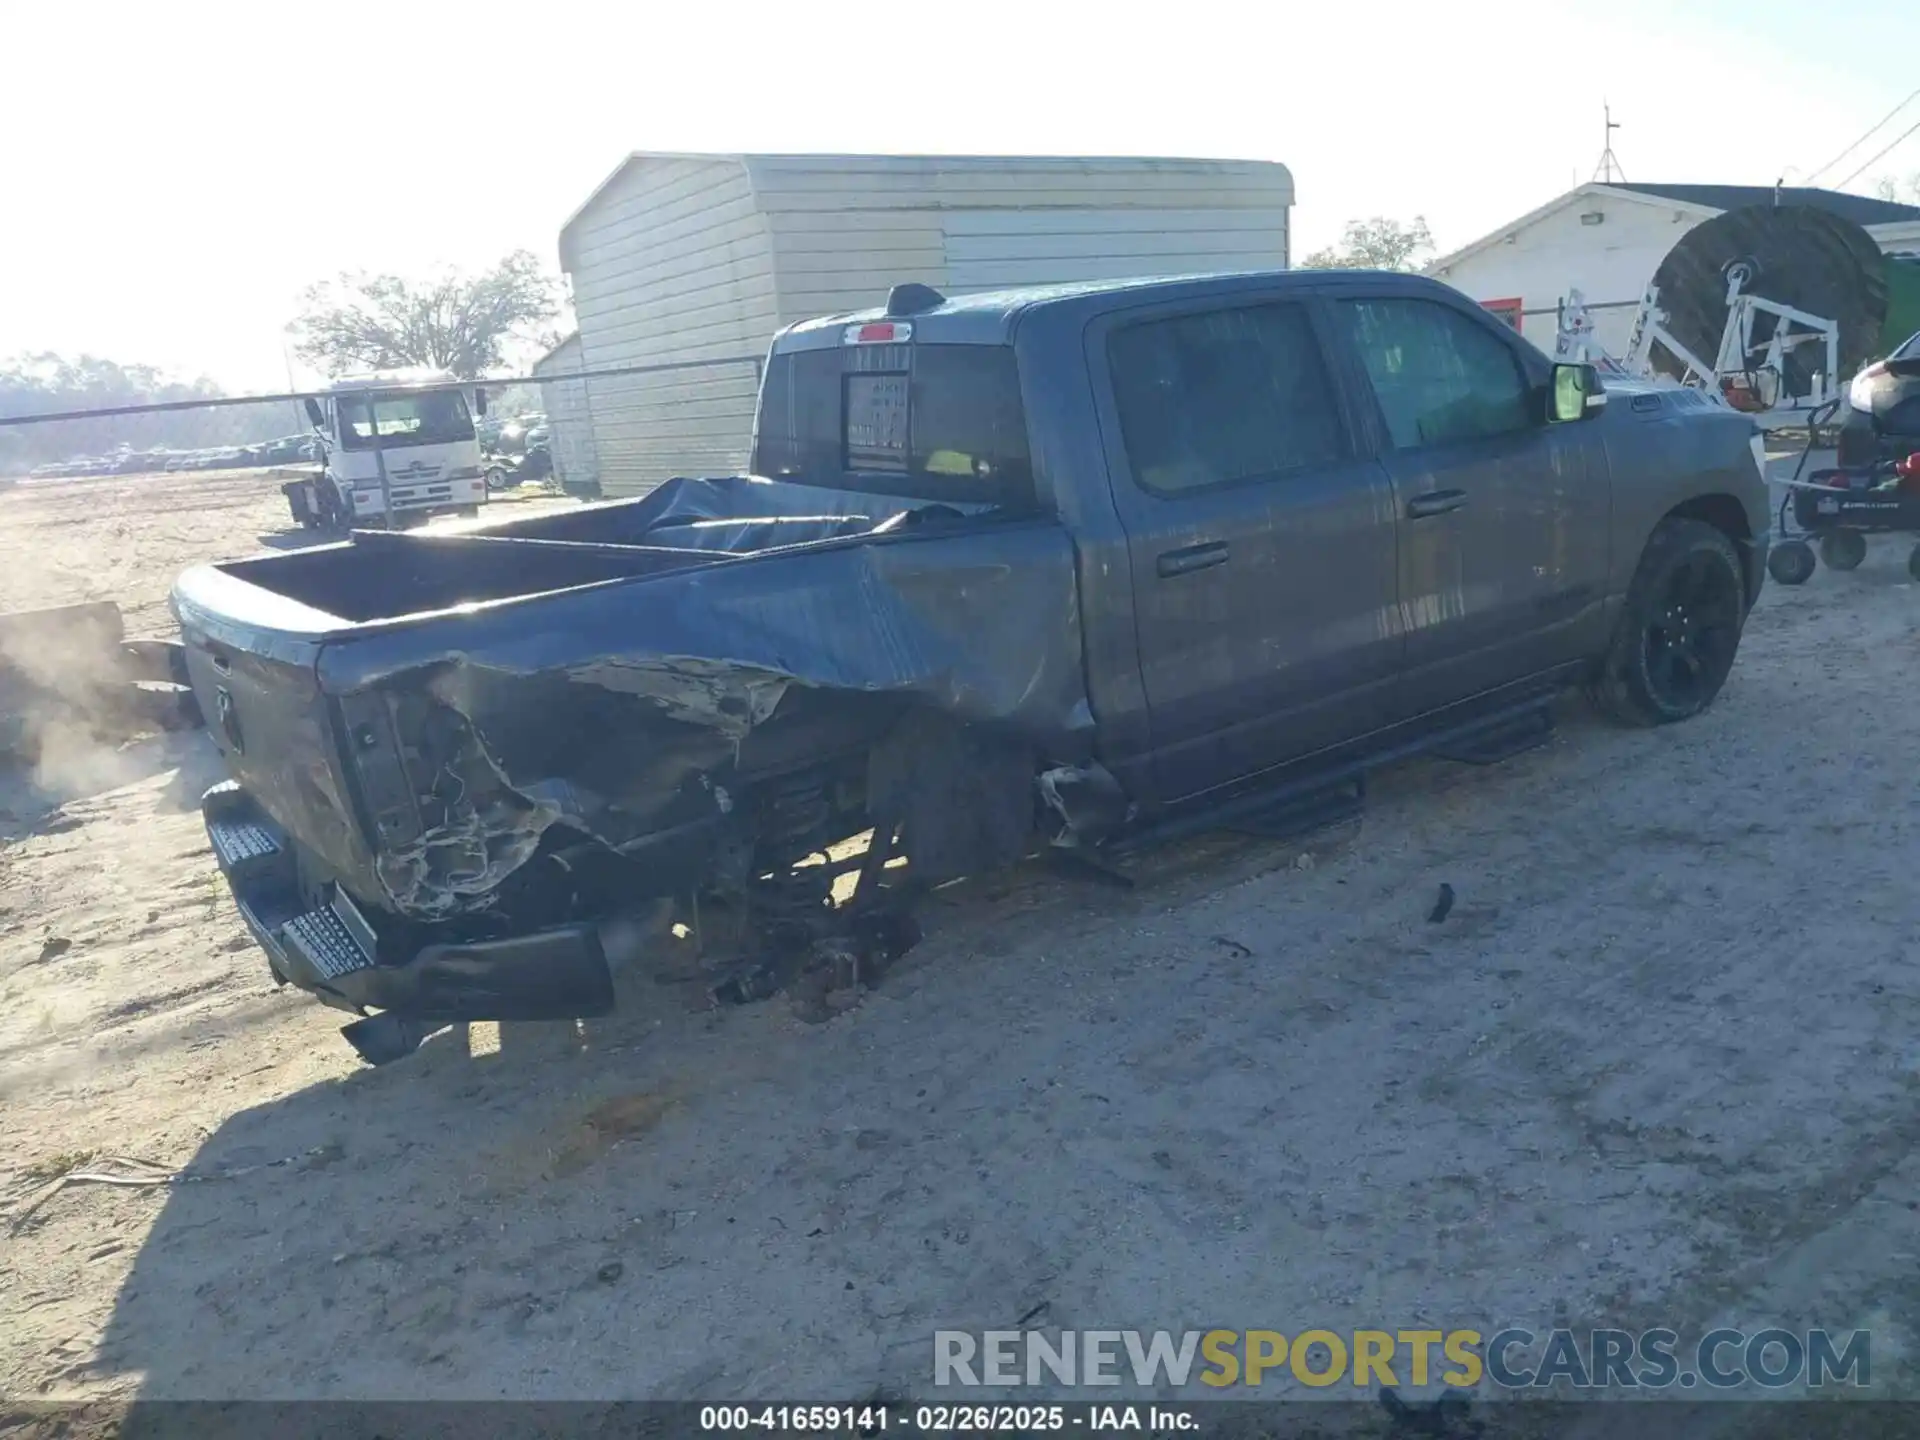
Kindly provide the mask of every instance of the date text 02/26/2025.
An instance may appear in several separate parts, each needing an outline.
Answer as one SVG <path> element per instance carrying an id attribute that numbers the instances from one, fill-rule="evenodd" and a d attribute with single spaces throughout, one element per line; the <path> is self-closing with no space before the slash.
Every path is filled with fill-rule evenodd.
<path id="1" fill-rule="evenodd" d="M 1053 1432 L 1142 1432 L 1177 1433 L 1198 1431 L 1199 1421 L 1191 1411 L 1172 1406 L 1084 1403 L 1072 1405 L 943 1404 L 893 1408 L 880 1405 L 708 1405 L 700 1408 L 699 1427 L 704 1432 L 837 1433 L 875 1437 L 892 1432 L 931 1434 L 973 1434 Z"/>

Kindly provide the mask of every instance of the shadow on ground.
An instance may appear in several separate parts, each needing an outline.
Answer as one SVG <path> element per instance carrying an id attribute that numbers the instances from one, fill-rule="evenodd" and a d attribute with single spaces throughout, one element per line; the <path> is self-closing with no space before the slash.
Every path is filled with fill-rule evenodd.
<path id="1" fill-rule="evenodd" d="M 345 537 L 301 528 L 262 533 L 256 536 L 259 543 L 267 549 L 284 552 L 306 549 L 338 542 Z"/>
<path id="2" fill-rule="evenodd" d="M 1168 904 L 1289 861 L 1291 849 L 1218 838 L 1179 847 L 1136 870 L 1147 883 L 1131 894 L 1027 871 L 927 903 L 928 938 L 852 1013 L 809 1022 L 788 998 L 707 1010 L 672 973 L 628 991 L 639 1003 L 608 1021 L 497 1027 L 451 1028 L 396 1065 L 350 1071 L 232 1115 L 208 1136 L 162 1201 L 88 1369 L 95 1380 L 138 1373 L 146 1399 L 337 1397 L 719 1398 L 830 1381 L 860 1389 L 913 1379 L 924 1366 L 925 1287 L 968 1314 L 1015 1319 L 1064 1261 L 1037 1253 L 1033 1233 L 1070 1251 L 1082 1220 L 1037 1195 L 1023 1172 L 943 1139 L 1009 1095 L 969 1098 L 971 1064 L 944 1045 L 939 1052 L 869 1057 L 864 1039 L 932 976 L 950 986 L 961 947 L 1000 966 L 1035 937 L 1161 913 Z M 1059 1094 L 1105 1128 L 1127 1113 L 1109 1079 L 1075 1078 L 1068 1065 Z M 993 1085 L 1053 1099 L 1038 1056 L 1017 1060 Z M 286 992 L 319 1047 L 337 1047 L 340 1016 Z M 813 1373 L 768 1371 L 769 1358 L 804 1331 Z M 1049 1212 L 1003 1233 L 991 1215 L 1001 1188 L 1016 1209 Z M 1016 1018 L 944 1014 L 942 1025 L 991 1034 Z M 1015 1048 L 1051 1047 L 1048 1030 L 1021 1016 Z M 760 1333 L 733 1356 L 721 1335 L 737 1322 Z M 1166 1136 L 1137 1135 L 1142 1166 Z"/>

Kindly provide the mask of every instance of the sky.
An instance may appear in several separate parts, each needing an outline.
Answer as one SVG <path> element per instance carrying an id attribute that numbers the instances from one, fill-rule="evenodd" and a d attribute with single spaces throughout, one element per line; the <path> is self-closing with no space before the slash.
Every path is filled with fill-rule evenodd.
<path id="1" fill-rule="evenodd" d="M 1348 218 L 1425 216 L 1442 251 L 1459 247 L 1593 176 L 1603 144 L 1603 102 L 1620 122 L 1613 148 L 1631 181 L 1800 184 L 1919 87 L 1920 5 L 1910 0 L 1848 0 L 1843 24 L 1820 24 L 1805 3 L 1719 0 L 1374 0 L 1370 3 L 959 3 L 521 3 L 334 0 L 323 6 L 109 0 L 94 5 L 15 5 L 9 12 L 0 123 L 7 158 L 0 196 L 0 358 L 41 349 L 148 364 L 243 391 L 282 388 L 290 378 L 283 337 L 304 286 L 348 269 L 403 273 L 483 266 L 520 247 L 555 265 L 559 227 L 629 151 L 1131 154 L 1282 160 L 1295 176 L 1294 256 L 1334 241 Z M 1920 119 L 1918 100 L 1819 180 L 1834 183 Z M 1920 173 L 1920 130 L 1846 187 Z"/>

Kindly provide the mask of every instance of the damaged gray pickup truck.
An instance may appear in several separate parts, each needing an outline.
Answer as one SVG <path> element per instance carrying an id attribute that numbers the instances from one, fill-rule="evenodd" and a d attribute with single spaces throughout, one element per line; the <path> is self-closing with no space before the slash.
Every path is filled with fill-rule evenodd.
<path id="1" fill-rule="evenodd" d="M 1101 284 L 947 299 L 920 285 L 897 286 L 884 309 L 791 326 L 770 348 L 754 428 L 752 477 L 672 481 L 647 496 L 450 533 L 356 533 L 350 542 L 189 570 L 172 593 L 194 690 L 233 775 L 203 802 L 214 853 L 276 977 L 363 1017 L 344 1031 L 367 1059 L 393 1059 L 454 1020 L 587 1017 L 609 1010 L 641 917 L 674 903 L 709 958 L 719 993 L 762 994 L 784 973 L 767 956 L 910 943 L 902 911 L 924 888 L 1049 852 L 1110 873 L 1109 854 L 1208 827 L 1296 829 L 1352 809 L 1368 768 L 1419 750 L 1484 762 L 1538 741 L 1557 693 L 1579 682 L 1621 720 L 1648 725 L 1695 715 L 1721 690 L 1765 571 L 1769 507 L 1752 423 L 1690 390 L 1605 387 L 1587 366 L 1557 366 L 1453 289 L 1409 275 L 1299 272 Z"/>

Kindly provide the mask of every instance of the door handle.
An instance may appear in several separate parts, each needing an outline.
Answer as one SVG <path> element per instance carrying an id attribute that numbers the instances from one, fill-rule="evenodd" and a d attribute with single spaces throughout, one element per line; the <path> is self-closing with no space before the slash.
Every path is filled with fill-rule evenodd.
<path id="1" fill-rule="evenodd" d="M 1460 509 L 1468 503 L 1467 492 L 1457 489 L 1451 489 L 1432 492 L 1411 498 L 1406 505 L 1406 514 L 1409 519 L 1427 518 Z"/>
<path id="2" fill-rule="evenodd" d="M 1211 542 L 1165 552 L 1158 556 L 1156 564 L 1158 576 L 1168 578 L 1190 573 L 1224 563 L 1229 559 L 1229 548 L 1225 542 Z"/>

